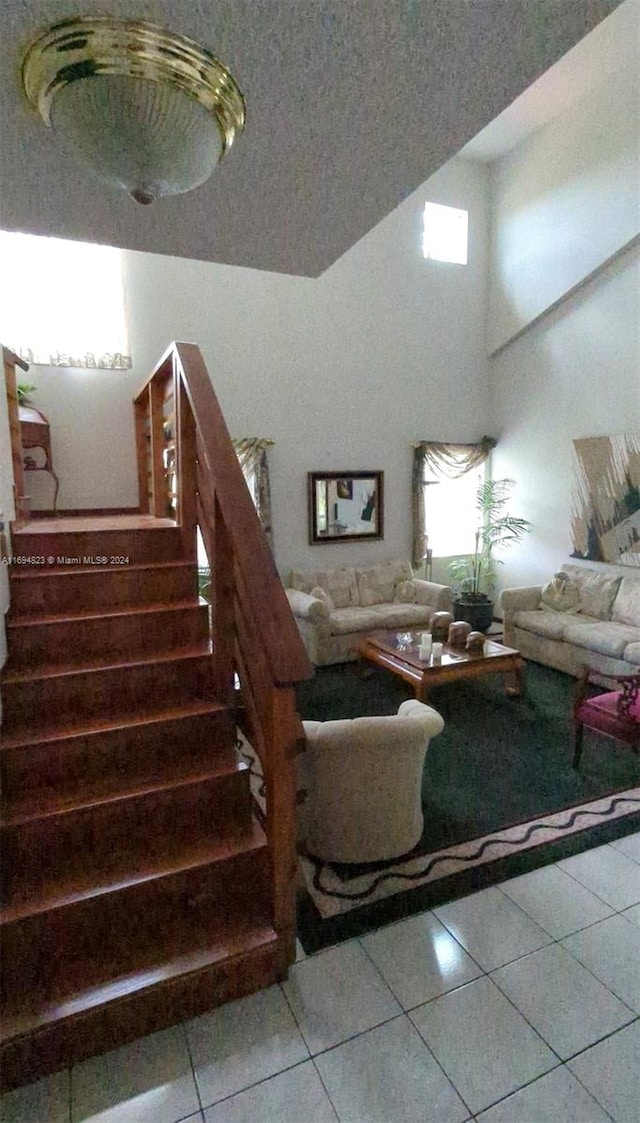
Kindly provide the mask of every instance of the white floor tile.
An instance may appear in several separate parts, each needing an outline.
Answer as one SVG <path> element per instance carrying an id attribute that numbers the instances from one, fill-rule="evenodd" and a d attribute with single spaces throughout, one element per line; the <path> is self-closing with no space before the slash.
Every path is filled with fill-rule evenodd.
<path id="1" fill-rule="evenodd" d="M 618 911 L 640 902 L 640 865 L 625 854 L 609 845 L 606 845 L 559 861 L 557 865 Z"/>
<path id="2" fill-rule="evenodd" d="M 205 1123 L 336 1123 L 337 1117 L 320 1079 L 312 1062 L 308 1061 L 255 1086 L 237 1094 L 206 1110 Z"/>
<path id="3" fill-rule="evenodd" d="M 409 1015 L 455 1087 L 473 1112 L 481 1111 L 526 1083 L 555 1067 L 559 1063 L 553 1053 L 491 981 L 486 976 L 412 1011 Z"/>
<path id="4" fill-rule="evenodd" d="M 562 945 L 629 1007 L 640 1015 L 640 929 L 622 915 L 612 917 L 562 941 Z"/>
<path id="5" fill-rule="evenodd" d="M 640 832 L 633 834 L 610 843 L 610 845 L 619 850 L 638 863 L 640 863 Z"/>
<path id="6" fill-rule="evenodd" d="M 256 1083 L 280 1072 L 308 1058 L 309 1054 L 279 985 L 267 989 L 220 1007 L 212 1012 L 187 1022 L 185 1026 L 203 1106 L 207 1107 Z"/>
<path id="7" fill-rule="evenodd" d="M 547 932 L 556 939 L 560 939 L 612 914 L 612 908 L 557 866 L 549 865 L 500 884 L 499 888 Z"/>
<path id="8" fill-rule="evenodd" d="M 550 936 L 525 914 L 497 888 L 493 887 L 456 901 L 438 907 L 433 910 L 436 916 L 486 972 L 552 942 Z"/>
<path id="9" fill-rule="evenodd" d="M 373 965 L 357 942 L 352 941 L 296 964 L 289 970 L 289 979 L 282 985 L 312 1055 L 400 1014 L 401 1008 Z"/>
<path id="10" fill-rule="evenodd" d="M 0 1119 L 5 1123 L 45 1123 L 68 1123 L 70 1097 L 68 1069 L 5 1094 L 0 1099 Z"/>
<path id="11" fill-rule="evenodd" d="M 338 1114 L 341 1123 L 452 1123 L 461 1123 L 469 1118 L 469 1112 L 406 1017 L 402 1017 L 363 1034 L 316 1058 L 316 1064 Z M 304 1123 L 301 1115 L 295 1123 Z M 310 1119 L 306 1123 L 316 1123 Z"/>
<path id="12" fill-rule="evenodd" d="M 74 1066 L 71 1072 L 71 1123 L 159 1123 L 173 1123 L 199 1111 L 199 1105 L 195 1083 L 182 1027 L 173 1027 Z"/>
<path id="13" fill-rule="evenodd" d="M 640 927 L 640 903 L 639 905 L 633 906 L 629 909 L 625 910 L 621 915 L 636 925 Z"/>
<path id="14" fill-rule="evenodd" d="M 545 1075 L 534 1082 L 478 1116 L 475 1123 L 610 1123 L 610 1117 L 564 1066 Z"/>
<path id="15" fill-rule="evenodd" d="M 491 977 L 537 1031 L 562 1059 L 567 1059 L 633 1019 L 633 1013 L 626 1007 L 558 944 L 534 953 L 493 973 Z"/>
<path id="16" fill-rule="evenodd" d="M 605 1109 L 616 1123 L 637 1123 L 640 1116 L 640 1021 L 636 1021 L 572 1060 L 568 1066 Z"/>
<path id="17" fill-rule="evenodd" d="M 361 939 L 361 943 L 404 1008 L 408 1009 L 447 992 L 481 975 L 482 971 L 432 913 L 424 913 L 389 926 Z"/>

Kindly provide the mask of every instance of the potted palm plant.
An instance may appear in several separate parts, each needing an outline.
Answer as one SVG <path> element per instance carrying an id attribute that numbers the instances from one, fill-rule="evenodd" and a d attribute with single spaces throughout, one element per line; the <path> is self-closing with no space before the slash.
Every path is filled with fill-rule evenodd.
<path id="1" fill-rule="evenodd" d="M 531 525 L 528 520 L 510 515 L 506 510 L 514 480 L 507 478 L 496 480 L 487 480 L 478 487 L 476 494 L 476 509 L 478 513 L 478 525 L 475 532 L 475 550 L 470 556 L 456 559 L 449 565 L 454 583 L 454 619 L 468 621 L 474 630 L 487 631 L 492 622 L 494 605 L 491 593 L 495 573 L 493 568 L 495 564 L 504 564 L 491 556 L 494 547 L 505 547 L 520 541 Z"/>

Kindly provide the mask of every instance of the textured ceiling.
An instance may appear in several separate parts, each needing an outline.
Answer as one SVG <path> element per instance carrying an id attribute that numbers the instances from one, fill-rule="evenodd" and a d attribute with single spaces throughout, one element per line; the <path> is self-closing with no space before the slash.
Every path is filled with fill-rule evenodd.
<path id="1" fill-rule="evenodd" d="M 620 4 L 620 0 L 104 0 L 1 0 L 0 71 L 0 224 L 2 228 L 102 242 L 127 248 L 312 276 L 320 274 L 491 121 L 531 83 Z M 247 99 L 247 129 L 208 183 L 192 193 L 142 208 L 118 190 L 100 184 L 65 156 L 28 105 L 19 85 L 19 68 L 25 45 L 36 30 L 68 15 L 91 13 L 148 19 L 188 35 L 211 49 L 234 74 Z"/>

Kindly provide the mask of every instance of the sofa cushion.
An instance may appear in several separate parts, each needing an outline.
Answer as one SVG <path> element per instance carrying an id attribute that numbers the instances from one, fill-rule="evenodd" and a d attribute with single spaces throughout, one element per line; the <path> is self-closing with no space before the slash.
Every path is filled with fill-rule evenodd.
<path id="1" fill-rule="evenodd" d="M 567 622 L 564 634 L 565 641 L 581 648 L 588 649 L 615 658 L 620 658 L 628 645 L 640 637 L 639 631 L 631 626 L 607 621 L 601 621 L 590 627 L 586 627 Z"/>
<path id="2" fill-rule="evenodd" d="M 416 585 L 414 580 L 404 580 L 396 581 L 393 599 L 394 603 L 405 603 L 410 604 L 416 602 Z"/>
<path id="3" fill-rule="evenodd" d="M 363 606 L 370 606 L 382 603 L 392 603 L 394 599 L 396 583 L 400 581 L 407 581 L 412 579 L 412 572 L 409 563 L 397 560 L 393 560 L 370 568 L 355 570 L 359 596 L 359 603 Z"/>
<path id="4" fill-rule="evenodd" d="M 595 570 L 568 565 L 561 567 L 578 586 L 580 598 L 580 612 L 585 615 L 589 615 L 601 620 L 611 620 L 612 608 L 621 580 L 620 576 L 610 576 Z"/>
<path id="5" fill-rule="evenodd" d="M 313 588 L 318 586 L 324 589 L 330 596 L 336 609 L 359 605 L 358 590 L 356 582 L 356 572 L 353 567 L 337 567 L 324 571 L 306 572 L 292 571 L 289 584 L 292 588 L 299 589 L 310 594 Z"/>
<path id="6" fill-rule="evenodd" d="M 623 577 L 620 583 L 619 589 L 612 608 L 611 619 L 619 623 L 636 625 L 640 628 L 640 574 L 637 578 Z"/>
<path id="7" fill-rule="evenodd" d="M 513 624 L 517 627 L 550 639 L 562 640 L 566 619 L 563 614 L 548 610 L 522 610 L 514 614 Z"/>
<path id="8" fill-rule="evenodd" d="M 624 651 L 623 656 L 625 661 L 634 665 L 640 667 L 640 640 L 638 641 L 627 645 Z"/>
<path id="9" fill-rule="evenodd" d="M 378 630 L 381 626 L 379 616 L 370 608 L 355 606 L 334 610 L 330 615 L 329 620 L 330 634 L 335 635 L 348 635 L 352 633 Z"/>
<path id="10" fill-rule="evenodd" d="M 432 612 L 431 607 L 415 604 L 397 604 L 384 604 L 373 606 L 372 611 L 377 618 L 376 627 L 380 629 L 390 629 L 402 627 L 416 627 L 420 626 L 424 629 L 428 625 Z"/>
<path id="11" fill-rule="evenodd" d="M 334 603 L 329 593 L 325 589 L 320 586 L 316 586 L 310 591 L 310 595 L 318 599 L 324 603 L 328 610 L 332 611 L 335 607 Z"/>

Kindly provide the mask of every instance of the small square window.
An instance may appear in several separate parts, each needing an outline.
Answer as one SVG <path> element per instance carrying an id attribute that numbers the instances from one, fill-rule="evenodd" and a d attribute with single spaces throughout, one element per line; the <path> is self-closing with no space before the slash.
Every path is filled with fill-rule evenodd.
<path id="1" fill-rule="evenodd" d="M 468 211 L 444 205 L 426 202 L 424 211 L 423 257 L 431 259 L 466 265 L 468 258 Z"/>

